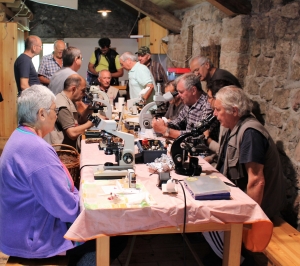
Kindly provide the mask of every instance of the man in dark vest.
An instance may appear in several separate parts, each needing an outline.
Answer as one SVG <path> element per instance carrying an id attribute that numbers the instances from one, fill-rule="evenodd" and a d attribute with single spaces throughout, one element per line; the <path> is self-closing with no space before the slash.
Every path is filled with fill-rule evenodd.
<path id="1" fill-rule="evenodd" d="M 218 162 L 216 168 L 239 188 L 260 205 L 262 209 L 270 219 L 280 214 L 280 211 L 285 201 L 285 183 L 281 164 L 277 148 L 273 140 L 268 132 L 264 127 L 251 113 L 252 103 L 243 90 L 232 85 L 224 87 L 218 91 L 215 97 L 214 108 L 214 114 L 224 128 L 220 138 L 220 145 Z M 204 232 L 203 234 L 210 245 L 217 255 L 222 258 L 222 245 L 216 245 L 214 239 L 223 239 L 223 232 L 219 231 L 217 232 Z M 261 260 L 263 256 L 259 253 L 248 253 L 243 254 L 252 256 L 255 261 Z M 257 264 L 246 264 L 249 265 L 259 265 Z M 258 264 L 262 266 L 267 264 Z"/>
<path id="2" fill-rule="evenodd" d="M 91 86 L 92 84 L 97 84 L 98 75 L 101 70 L 109 70 L 112 75 L 111 85 L 119 85 L 119 81 L 118 78 L 123 76 L 123 69 L 120 64 L 119 58 L 119 54 L 114 50 L 110 48 L 111 42 L 109 38 L 101 38 L 98 42 L 100 48 L 96 49 L 91 56 L 89 61 L 87 75 L 87 80 Z"/>

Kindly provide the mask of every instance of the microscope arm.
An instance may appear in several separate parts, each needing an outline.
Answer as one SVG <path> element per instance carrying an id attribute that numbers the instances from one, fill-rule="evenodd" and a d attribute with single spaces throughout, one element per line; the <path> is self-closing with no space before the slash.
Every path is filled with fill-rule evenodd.
<path id="1" fill-rule="evenodd" d="M 110 120 L 112 119 L 112 108 L 109 102 L 99 98 L 94 98 L 93 101 L 95 102 L 99 102 L 104 104 L 107 108 L 107 112 L 105 112 L 105 116 Z"/>
<path id="2" fill-rule="evenodd" d="M 150 129 L 152 128 L 151 123 L 152 125 L 152 117 L 151 113 L 148 112 L 152 107 L 156 105 L 156 103 L 155 102 L 151 102 L 144 106 L 140 113 L 139 117 L 139 121 L 140 127 L 142 130 L 143 128 Z"/>

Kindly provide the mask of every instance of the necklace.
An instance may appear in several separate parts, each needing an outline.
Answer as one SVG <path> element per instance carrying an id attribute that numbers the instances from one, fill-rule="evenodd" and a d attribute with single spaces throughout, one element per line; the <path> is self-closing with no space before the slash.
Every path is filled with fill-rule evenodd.
<path id="1" fill-rule="evenodd" d="M 21 124 L 23 125 L 19 125 L 21 126 L 28 130 L 29 131 L 35 134 L 36 136 L 37 134 L 37 133 L 34 127 L 26 124 Z"/>

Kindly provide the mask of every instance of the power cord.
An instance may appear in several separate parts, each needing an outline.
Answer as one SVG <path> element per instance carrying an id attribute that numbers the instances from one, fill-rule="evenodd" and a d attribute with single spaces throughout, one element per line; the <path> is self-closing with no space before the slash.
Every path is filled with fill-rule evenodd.
<path id="1" fill-rule="evenodd" d="M 186 240 L 185 242 L 186 234 L 186 220 L 187 210 L 186 197 L 185 190 L 181 182 L 182 182 L 185 180 L 171 179 L 175 181 L 175 184 L 180 184 L 181 187 L 183 192 L 184 198 L 184 212 L 183 227 L 182 234 L 184 242 L 183 241 L 184 245 L 184 264 L 186 264 Z"/>
<path id="2" fill-rule="evenodd" d="M 84 165 L 80 167 L 79 171 L 81 171 L 84 167 L 89 166 L 98 166 L 102 164 L 86 164 L 88 165 Z"/>

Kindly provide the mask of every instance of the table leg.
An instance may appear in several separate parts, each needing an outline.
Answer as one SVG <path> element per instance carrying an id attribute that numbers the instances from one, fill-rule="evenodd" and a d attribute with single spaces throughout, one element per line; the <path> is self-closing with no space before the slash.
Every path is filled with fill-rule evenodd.
<path id="1" fill-rule="evenodd" d="M 242 240 L 243 224 L 231 224 L 231 230 L 229 231 L 225 231 L 224 234 L 224 240 L 223 261 L 223 266 L 236 266 L 240 265 L 240 258 L 241 252 Z"/>
<path id="2" fill-rule="evenodd" d="M 110 251 L 110 237 L 108 236 L 103 236 L 96 239 L 96 265 L 99 266 L 109 266 L 110 264 L 110 255 L 109 257 Z"/>

